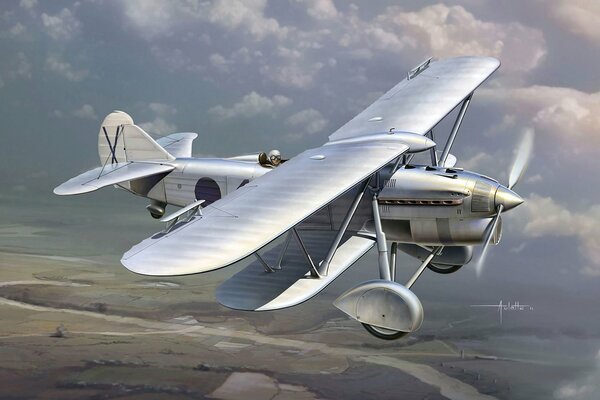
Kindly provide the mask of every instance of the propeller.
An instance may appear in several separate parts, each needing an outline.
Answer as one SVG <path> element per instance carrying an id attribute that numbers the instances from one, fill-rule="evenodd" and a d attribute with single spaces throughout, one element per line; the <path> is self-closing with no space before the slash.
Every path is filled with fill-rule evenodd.
<path id="1" fill-rule="evenodd" d="M 512 208 L 521 203 L 522 199 L 511 190 L 521 179 L 527 166 L 532 151 L 534 138 L 534 130 L 528 129 L 525 133 L 517 150 L 517 153 L 509 175 L 509 180 L 507 188 L 498 187 L 495 200 L 497 204 L 496 210 L 496 214 L 486 228 L 484 234 L 483 249 L 476 265 L 476 271 L 478 277 L 482 272 L 491 239 L 498 225 L 502 211 L 506 208 Z"/>

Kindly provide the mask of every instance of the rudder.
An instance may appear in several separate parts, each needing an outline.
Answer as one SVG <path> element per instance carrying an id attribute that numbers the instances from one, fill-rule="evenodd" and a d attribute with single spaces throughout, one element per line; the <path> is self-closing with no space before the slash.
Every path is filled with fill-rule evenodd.
<path id="1" fill-rule="evenodd" d="M 142 129 L 133 123 L 133 119 L 126 113 L 121 111 L 114 111 L 105 117 L 100 129 L 98 137 L 98 149 L 101 165 L 120 163 L 134 161 L 159 161 L 163 160 L 168 161 L 176 159 L 163 148 L 151 137 Z"/>

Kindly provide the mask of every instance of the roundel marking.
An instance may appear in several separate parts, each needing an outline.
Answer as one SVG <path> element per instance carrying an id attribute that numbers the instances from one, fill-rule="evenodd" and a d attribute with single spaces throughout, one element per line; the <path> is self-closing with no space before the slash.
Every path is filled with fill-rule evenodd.
<path id="1" fill-rule="evenodd" d="M 221 192 L 219 186 L 216 181 L 212 179 L 207 177 L 203 177 L 196 182 L 195 189 L 195 196 L 196 200 L 205 200 L 202 206 L 206 206 L 220 199 L 221 197 Z"/>

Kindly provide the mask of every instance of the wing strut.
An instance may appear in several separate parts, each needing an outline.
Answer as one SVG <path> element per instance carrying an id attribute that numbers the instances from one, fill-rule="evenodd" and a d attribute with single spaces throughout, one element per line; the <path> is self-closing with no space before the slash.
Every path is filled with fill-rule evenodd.
<path id="1" fill-rule="evenodd" d="M 318 271 L 318 276 L 327 276 L 330 264 L 351 220 L 354 215 L 363 196 L 368 187 L 368 184 L 371 178 L 369 177 L 364 181 L 357 194 L 342 223 L 326 257 L 319 266 Z"/>
<path id="2" fill-rule="evenodd" d="M 462 104 L 459 112 L 450 135 L 446 143 L 439 161 L 438 164 L 444 166 L 449 153 L 455 139 L 458 131 L 460 127 L 465 114 L 468 107 L 472 98 L 473 93 L 470 93 L 465 99 Z"/>

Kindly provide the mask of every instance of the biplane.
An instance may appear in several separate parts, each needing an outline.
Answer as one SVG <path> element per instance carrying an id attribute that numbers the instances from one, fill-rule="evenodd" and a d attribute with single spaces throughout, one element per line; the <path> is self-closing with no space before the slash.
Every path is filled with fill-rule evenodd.
<path id="1" fill-rule="evenodd" d="M 195 133 L 177 133 L 154 140 L 125 113 L 116 110 L 104 119 L 97 139 L 101 166 L 69 180 L 54 190 L 57 195 L 79 194 L 114 185 L 150 200 L 149 213 L 166 224 L 165 228 L 131 248 L 120 260 L 129 271 L 148 276 L 170 276 L 206 273 L 248 258 L 250 264 L 216 288 L 216 299 L 223 305 L 236 310 L 269 311 L 295 306 L 312 298 L 375 247 L 372 264 L 377 266 L 380 278 L 360 283 L 337 298 L 333 304 L 379 339 L 396 339 L 420 328 L 424 315 L 422 303 L 411 289 L 426 268 L 440 274 L 453 273 L 472 260 L 474 245 L 484 246 L 478 265 L 482 266 L 488 246 L 501 241 L 501 214 L 521 204 L 524 200 L 512 190 L 522 175 L 531 150 L 533 137 L 527 134 L 520 146 L 506 186 L 491 178 L 456 167 L 457 159 L 450 152 L 475 90 L 501 65 L 497 59 L 487 57 L 460 57 L 433 61 L 429 59 L 407 73 L 407 77 L 331 135 L 327 143 L 283 161 L 278 151 L 216 159 L 200 159 L 191 157 Z M 396 282 L 396 261 L 399 250 L 419 260 L 421 265 L 406 283 Z M 454 110 L 458 112 L 443 148 L 433 141 L 439 134 L 437 124 Z M 170 215 L 164 216 L 167 204 L 182 207 Z M 423 152 L 427 163 L 417 164 L 412 158 Z"/>

